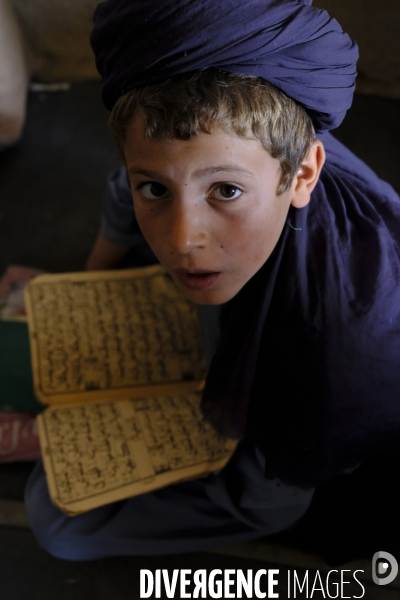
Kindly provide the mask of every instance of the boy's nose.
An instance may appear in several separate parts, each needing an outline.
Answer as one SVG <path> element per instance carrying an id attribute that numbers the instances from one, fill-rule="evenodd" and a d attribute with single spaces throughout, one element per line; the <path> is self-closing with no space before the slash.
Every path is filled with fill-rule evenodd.
<path id="1" fill-rule="evenodd" d="M 171 249 L 178 254 L 187 254 L 193 250 L 201 248 L 205 246 L 207 241 L 207 228 L 202 209 L 196 203 L 192 203 L 190 207 L 177 202 L 172 211 L 169 230 L 168 242 Z"/>

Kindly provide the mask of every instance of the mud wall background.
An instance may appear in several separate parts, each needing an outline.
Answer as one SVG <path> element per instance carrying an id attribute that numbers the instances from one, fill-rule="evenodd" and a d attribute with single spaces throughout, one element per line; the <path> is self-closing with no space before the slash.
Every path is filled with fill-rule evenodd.
<path id="1" fill-rule="evenodd" d="M 92 15 L 98 0 L 10 0 L 35 56 L 35 71 L 38 76 L 48 80 L 98 78 L 89 43 Z M 400 97 L 400 0 L 382 0 L 378 3 L 374 0 L 315 0 L 314 5 L 327 10 L 359 44 L 360 51 L 358 91 L 362 92 L 390 97 Z"/>

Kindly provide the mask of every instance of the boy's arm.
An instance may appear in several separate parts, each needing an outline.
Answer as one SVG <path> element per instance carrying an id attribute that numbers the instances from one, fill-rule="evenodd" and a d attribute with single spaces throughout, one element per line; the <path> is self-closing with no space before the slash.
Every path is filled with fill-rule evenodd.
<path id="1" fill-rule="evenodd" d="M 108 176 L 103 201 L 103 208 L 101 220 L 101 228 L 86 264 L 86 270 L 96 270 L 116 268 L 132 246 L 144 241 L 135 217 L 131 193 L 124 166 L 112 171 Z"/>
<path id="2" fill-rule="evenodd" d="M 130 246 L 122 246 L 111 243 L 106 239 L 102 233 L 99 233 L 85 266 L 86 270 L 93 270 L 112 269 L 117 267 L 129 250 Z"/>

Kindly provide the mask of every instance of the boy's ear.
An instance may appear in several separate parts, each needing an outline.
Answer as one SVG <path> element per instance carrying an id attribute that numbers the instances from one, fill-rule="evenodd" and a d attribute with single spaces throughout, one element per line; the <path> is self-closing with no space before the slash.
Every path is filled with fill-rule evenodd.
<path id="1" fill-rule="evenodd" d="M 297 208 L 301 208 L 305 206 L 309 203 L 311 194 L 319 178 L 321 170 L 324 164 L 326 156 L 323 144 L 320 140 L 314 140 L 314 141 L 310 150 L 302 162 L 300 167 L 295 176 L 290 190 L 292 198 L 291 199 L 291 204 Z"/>

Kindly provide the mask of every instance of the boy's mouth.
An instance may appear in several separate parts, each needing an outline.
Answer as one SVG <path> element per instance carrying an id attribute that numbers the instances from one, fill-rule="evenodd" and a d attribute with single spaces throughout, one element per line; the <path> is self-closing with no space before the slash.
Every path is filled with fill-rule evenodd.
<path id="1" fill-rule="evenodd" d="M 219 278 L 221 273 L 198 269 L 175 269 L 174 271 L 182 283 L 188 288 L 192 290 L 199 291 L 207 289 L 213 285 Z"/>

